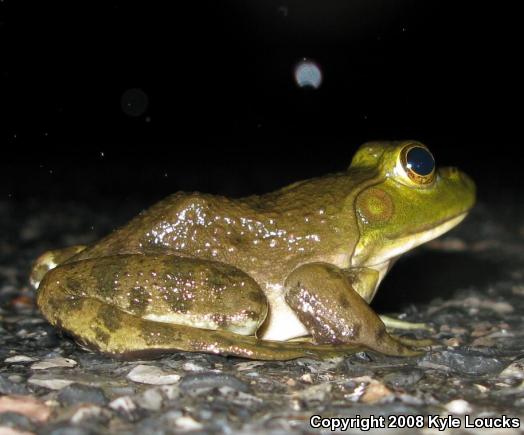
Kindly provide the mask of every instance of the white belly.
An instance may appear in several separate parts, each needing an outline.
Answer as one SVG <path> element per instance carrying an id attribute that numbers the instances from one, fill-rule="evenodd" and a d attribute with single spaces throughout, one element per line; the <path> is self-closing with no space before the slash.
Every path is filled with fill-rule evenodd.
<path id="1" fill-rule="evenodd" d="M 264 325 L 262 334 L 257 337 L 266 340 L 284 341 L 299 337 L 309 335 L 308 331 L 298 318 L 294 312 L 287 304 L 284 298 L 284 290 L 282 285 L 278 284 L 267 284 L 265 291 L 269 304 L 269 314 Z"/>

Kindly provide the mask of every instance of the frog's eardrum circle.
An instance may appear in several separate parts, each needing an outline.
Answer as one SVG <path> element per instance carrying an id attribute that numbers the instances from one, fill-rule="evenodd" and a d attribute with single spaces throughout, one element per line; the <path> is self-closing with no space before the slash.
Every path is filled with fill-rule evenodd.
<path id="1" fill-rule="evenodd" d="M 376 224 L 377 223 L 385 223 L 393 216 L 394 210 L 394 204 L 390 195 L 381 189 L 373 187 L 362 192 L 357 198 L 356 204 L 358 213 L 364 223 Z"/>

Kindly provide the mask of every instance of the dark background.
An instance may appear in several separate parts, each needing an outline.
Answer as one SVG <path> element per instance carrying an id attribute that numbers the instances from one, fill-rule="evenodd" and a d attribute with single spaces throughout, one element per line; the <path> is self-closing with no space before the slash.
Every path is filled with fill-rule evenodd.
<path id="1" fill-rule="evenodd" d="M 366 140 L 413 138 L 427 142 L 439 163 L 458 165 L 477 180 L 481 200 L 511 208 L 523 202 L 520 152 L 522 109 L 522 49 L 520 16 L 510 2 L 392 1 L 362 0 L 328 1 L 286 0 L 198 2 L 24 2 L 4 0 L 0 4 L 0 36 L 2 43 L 0 90 L 1 196 L 10 201 L 45 200 L 96 202 L 103 198 L 141 198 L 146 205 L 178 189 L 237 195 L 265 192 L 290 182 L 346 168 L 357 146 Z M 304 57 L 314 60 L 322 69 L 324 81 L 318 90 L 297 87 L 293 77 L 294 65 Z"/>

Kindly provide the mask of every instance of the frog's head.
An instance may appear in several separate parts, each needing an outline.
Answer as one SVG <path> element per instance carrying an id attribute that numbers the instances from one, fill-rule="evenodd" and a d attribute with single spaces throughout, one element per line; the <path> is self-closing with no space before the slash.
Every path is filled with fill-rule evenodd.
<path id="1" fill-rule="evenodd" d="M 475 184 L 469 177 L 454 167 L 437 168 L 432 154 L 424 144 L 416 141 L 402 141 L 400 142 L 370 142 L 361 146 L 352 161 L 349 171 L 367 175 L 368 180 L 357 196 L 354 204 L 360 235 L 352 257 L 352 265 L 371 266 L 380 264 L 440 235 L 454 227 L 462 221 L 475 202 Z M 368 176 L 374 181 L 370 182 Z"/>

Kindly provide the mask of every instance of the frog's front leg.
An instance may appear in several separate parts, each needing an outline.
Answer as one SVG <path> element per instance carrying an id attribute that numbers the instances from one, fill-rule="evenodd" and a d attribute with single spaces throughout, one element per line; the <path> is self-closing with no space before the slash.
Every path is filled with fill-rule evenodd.
<path id="1" fill-rule="evenodd" d="M 367 303 L 352 286 L 351 277 L 336 267 L 325 263 L 312 263 L 301 266 L 291 273 L 286 282 L 286 301 L 309 331 L 316 343 L 341 345 L 350 343 L 359 344 L 388 355 L 416 355 L 420 353 L 403 343 L 401 339 L 391 336 L 386 330 L 385 325 Z"/>
<path id="2" fill-rule="evenodd" d="M 373 299 L 376 293 L 380 281 L 379 278 L 380 275 L 378 271 L 370 268 L 361 267 L 342 271 L 351 283 L 354 290 L 369 304 Z M 432 328 L 424 323 L 415 323 L 398 319 L 385 315 L 379 315 L 380 318 L 385 325 L 387 330 L 399 329 L 402 330 L 425 330 L 432 331 Z"/>

